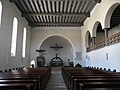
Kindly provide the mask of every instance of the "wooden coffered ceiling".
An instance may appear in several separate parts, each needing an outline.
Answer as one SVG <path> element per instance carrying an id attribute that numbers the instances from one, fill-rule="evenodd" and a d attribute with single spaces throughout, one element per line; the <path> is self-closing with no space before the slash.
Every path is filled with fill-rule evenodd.
<path id="1" fill-rule="evenodd" d="M 21 16 L 26 18 L 26 19 L 31 27 L 49 27 L 56 26 L 63 27 L 63 26 L 78 27 L 83 26 L 83 24 L 87 17 L 90 17 L 90 13 L 95 6 L 96 4 L 101 2 L 101 0 L 10 0 L 11 3 L 15 3 L 15 4 L 21 12 Z"/>

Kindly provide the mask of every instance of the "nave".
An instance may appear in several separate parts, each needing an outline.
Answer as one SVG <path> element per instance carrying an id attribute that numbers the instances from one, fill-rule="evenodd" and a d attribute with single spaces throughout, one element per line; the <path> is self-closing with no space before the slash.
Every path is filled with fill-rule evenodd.
<path id="1" fill-rule="evenodd" d="M 47 85 L 45 90 L 67 90 L 67 89 L 64 82 L 63 78 L 61 74 L 61 67 L 53 67 L 52 70 L 52 74 L 50 79 Z"/>
<path id="2" fill-rule="evenodd" d="M 20 69 L 3 72 L 0 73 L 0 90 L 120 90 L 120 73 L 118 72 L 112 71 L 105 69 L 104 70 L 100 68 L 86 67 L 70 67 L 66 66 L 64 67 L 48 67 L 30 68 L 22 68 Z"/>

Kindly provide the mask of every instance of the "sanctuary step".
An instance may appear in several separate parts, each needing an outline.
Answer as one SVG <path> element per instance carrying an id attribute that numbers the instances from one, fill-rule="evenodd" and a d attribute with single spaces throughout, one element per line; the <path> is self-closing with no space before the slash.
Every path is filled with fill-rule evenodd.
<path id="1" fill-rule="evenodd" d="M 47 85 L 45 90 L 67 90 L 67 89 L 64 82 L 63 78 L 61 74 L 61 67 L 52 67 L 52 74 L 50 79 Z"/>

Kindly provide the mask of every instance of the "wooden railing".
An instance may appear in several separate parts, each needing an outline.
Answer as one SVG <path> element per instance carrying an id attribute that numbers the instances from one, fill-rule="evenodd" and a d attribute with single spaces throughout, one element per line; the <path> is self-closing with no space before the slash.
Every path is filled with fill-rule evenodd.
<path id="1" fill-rule="evenodd" d="M 115 44 L 116 43 L 120 42 L 120 32 L 116 34 L 111 36 L 107 39 L 107 45 Z"/>
<path id="2" fill-rule="evenodd" d="M 105 41 L 102 42 L 98 44 L 96 44 L 94 45 L 94 49 L 97 49 L 105 47 Z"/>
<path id="3" fill-rule="evenodd" d="M 87 52 L 89 52 L 93 50 L 99 49 L 105 47 L 107 45 L 108 46 L 113 44 L 118 43 L 120 42 L 120 32 L 107 38 L 106 42 L 104 41 L 98 44 L 95 44 L 87 48 Z"/>
<path id="4" fill-rule="evenodd" d="M 93 46 L 89 47 L 87 47 L 87 52 L 89 52 L 93 50 L 94 50 Z"/>

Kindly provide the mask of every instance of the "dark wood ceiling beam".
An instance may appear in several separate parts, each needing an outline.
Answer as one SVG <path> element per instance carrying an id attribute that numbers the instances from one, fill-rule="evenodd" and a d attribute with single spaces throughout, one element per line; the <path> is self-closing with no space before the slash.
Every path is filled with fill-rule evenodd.
<path id="1" fill-rule="evenodd" d="M 51 1 L 88 1 L 92 2 L 99 3 L 102 1 L 100 0 L 50 0 Z M 48 0 L 46 0 L 47 2 Z M 43 1 L 44 1 L 44 0 L 43 0 Z"/>
<path id="2" fill-rule="evenodd" d="M 9 0 L 10 2 L 14 2 L 15 3 L 19 1 L 20 0 Z"/>
<path id="3" fill-rule="evenodd" d="M 36 22 L 32 22 L 28 24 L 31 26 L 37 26 L 42 25 L 40 26 L 45 25 L 50 25 L 48 26 L 53 25 L 64 26 L 62 25 L 67 26 L 83 26 L 83 23 L 40 23 Z"/>
<path id="4" fill-rule="evenodd" d="M 92 0 L 96 3 L 101 3 L 101 0 Z"/>
<path id="5" fill-rule="evenodd" d="M 50 0 L 51 1 L 90 1 L 96 3 L 101 3 L 101 0 Z M 10 2 L 18 2 L 20 0 L 10 0 Z M 45 0 L 43 0 L 44 2 Z M 45 1 L 49 1 L 47 0 Z M 41 1 L 42 1 L 42 0 L 41 0 Z"/>
<path id="6" fill-rule="evenodd" d="M 58 16 L 62 16 L 66 15 L 71 16 L 81 16 L 82 15 L 83 16 L 90 17 L 90 13 L 22 13 L 22 17 L 32 16 L 37 15 L 47 15 Z"/>

